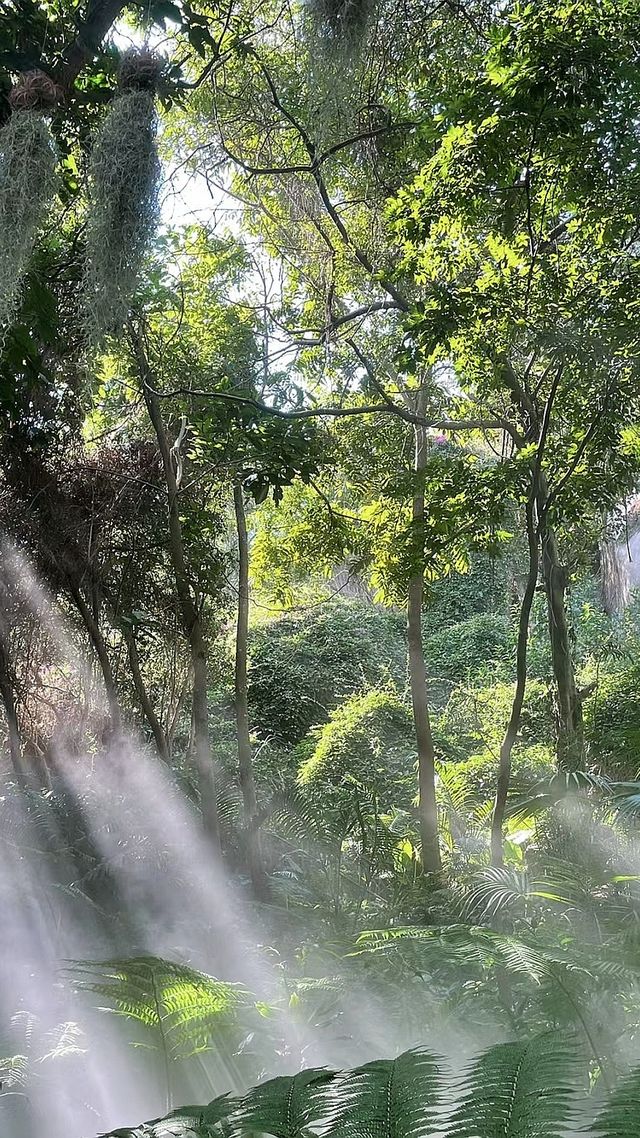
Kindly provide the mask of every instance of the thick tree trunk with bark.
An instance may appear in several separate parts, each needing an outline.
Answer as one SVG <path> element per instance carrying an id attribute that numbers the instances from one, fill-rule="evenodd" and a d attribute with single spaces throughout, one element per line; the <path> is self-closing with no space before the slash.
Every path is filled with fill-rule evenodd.
<path id="1" fill-rule="evenodd" d="M 234 486 L 234 505 L 238 545 L 238 598 L 235 663 L 235 710 L 237 737 L 239 778 L 243 803 L 247 863 L 254 891 L 258 898 L 264 900 L 268 895 L 267 881 L 262 858 L 256 790 L 253 768 L 248 705 L 248 683 L 247 670 L 249 603 L 249 548 L 242 486 L 238 482 Z"/>
<path id="2" fill-rule="evenodd" d="M 435 751 L 429 713 L 427 677 L 422 638 L 422 613 L 424 586 L 424 574 L 421 568 L 410 581 L 408 593 L 407 628 L 410 685 L 418 759 L 419 817 L 422 862 L 424 873 L 441 874 L 442 868 L 439 841 L 435 778 Z M 412 518 L 417 537 L 416 545 L 421 548 L 425 505 L 423 492 L 417 490 L 413 499 Z M 415 427 L 415 459 L 414 468 L 417 474 L 424 470 L 427 456 L 427 440 L 424 428 Z"/>
<path id="3" fill-rule="evenodd" d="M 542 575 L 546 594 L 549 631 L 555 686 L 555 703 L 557 738 L 557 761 L 559 770 L 574 772 L 584 767 L 584 736 L 582 706 L 576 683 L 566 602 L 567 572 L 560 560 L 557 542 L 553 530 L 546 525 L 542 534 Z"/>
<path id="4" fill-rule="evenodd" d="M 516 664 L 516 685 L 509 719 L 500 750 L 498 774 L 491 827 L 491 859 L 494 866 L 501 867 L 503 863 L 503 827 L 511 773 L 511 756 L 520 726 L 527 681 L 527 660 L 530 616 L 537 583 L 539 567 L 539 548 L 534 497 L 532 494 L 526 508 L 526 524 L 529 558 L 529 567 L 525 589 L 520 608 L 517 643 Z"/>
<path id="5" fill-rule="evenodd" d="M 145 351 L 140 337 L 133 333 L 132 340 L 140 372 L 143 396 L 159 447 L 167 492 L 169 531 L 169 550 L 184 629 L 190 650 L 193 675 L 193 706 L 194 752 L 203 821 L 206 834 L 218 853 L 221 849 L 214 763 L 209 736 L 208 692 L 208 644 L 200 610 L 194 599 L 187 570 L 179 508 L 179 491 L 168 439 Z"/>

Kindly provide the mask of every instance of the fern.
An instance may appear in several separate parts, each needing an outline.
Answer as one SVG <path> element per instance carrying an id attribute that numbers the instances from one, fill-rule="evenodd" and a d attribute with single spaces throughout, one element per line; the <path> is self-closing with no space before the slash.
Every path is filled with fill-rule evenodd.
<path id="1" fill-rule="evenodd" d="M 322 1092 L 333 1077 L 333 1073 L 320 1069 L 309 1069 L 293 1076 L 283 1076 L 272 1079 L 250 1090 L 243 1100 L 234 1121 L 235 1125 L 242 1133 L 257 1132 L 272 1135 L 276 1138 L 297 1138 L 306 1133 L 311 1124 L 322 1110 L 323 1099 Z"/>
<path id="2" fill-rule="evenodd" d="M 576 1053 L 556 1036 L 548 1034 L 524 1042 L 499 1044 L 488 1049 L 473 1063 L 464 1080 L 464 1095 L 451 1120 L 450 1138 L 561 1138 L 570 1115 L 576 1075 Z"/>
<path id="3" fill-rule="evenodd" d="M 159 1033 L 162 1047 L 173 1060 L 206 1049 L 213 1033 L 219 1026 L 232 1020 L 243 1001 L 245 993 L 236 985 L 221 981 L 184 965 L 151 956 L 99 962 L 76 962 L 72 969 L 75 987 L 80 990 L 92 992 L 106 998 L 114 1012 Z"/>
<path id="4" fill-rule="evenodd" d="M 249 1091 L 239 1103 L 222 1096 L 206 1107 L 185 1107 L 145 1126 L 115 1131 L 103 1138 L 235 1138 L 249 1134 L 267 1134 L 279 1138 L 302 1138 L 319 1133 L 328 1138 L 424 1138 L 443 1131 L 450 1138 L 559 1138 L 570 1118 L 578 1068 L 575 1049 L 555 1035 L 547 1034 L 529 1041 L 501 1044 L 489 1048 L 472 1064 L 458 1089 L 445 1086 L 436 1057 L 424 1051 L 407 1051 L 394 1060 L 379 1060 L 336 1076 L 322 1069 L 307 1070 L 297 1075 L 274 1078 Z M 604 1138 L 622 1138 L 622 1134 L 637 1135 L 637 1130 L 602 1131 Z M 444 1105 L 453 1094 L 460 1102 L 447 1120 Z"/>
<path id="5" fill-rule="evenodd" d="M 640 1067 L 636 1069 L 622 1079 L 596 1120 L 591 1132 L 600 1138 L 640 1138 Z"/>
<path id="6" fill-rule="evenodd" d="M 18 1055 L 0 1057 L 0 1097 L 5 1095 L 19 1093 L 18 1088 L 22 1088 L 26 1084 L 28 1076 L 28 1056 L 18 1054 Z"/>
<path id="7" fill-rule="evenodd" d="M 337 1081 L 332 1094 L 334 1104 L 330 1126 L 327 1132 L 332 1138 L 354 1138 L 358 1135 L 369 1135 L 378 1138 L 428 1138 L 437 1128 L 436 1124 L 441 1098 L 439 1087 L 439 1068 L 437 1060 L 430 1053 L 423 1051 L 407 1051 L 394 1060 L 379 1060 L 371 1062 L 343 1076 Z"/>

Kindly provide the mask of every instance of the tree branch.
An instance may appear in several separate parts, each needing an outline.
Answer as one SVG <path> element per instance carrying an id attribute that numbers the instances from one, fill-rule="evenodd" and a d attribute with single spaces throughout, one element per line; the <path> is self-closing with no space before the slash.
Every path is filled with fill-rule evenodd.
<path id="1" fill-rule="evenodd" d="M 54 76 L 68 94 L 82 69 L 95 57 L 103 40 L 114 23 L 126 6 L 126 0 L 89 0 L 84 19 L 79 23 L 76 37 L 63 54 L 63 58 L 56 70 Z"/>
<path id="2" fill-rule="evenodd" d="M 431 421 L 422 416 L 416 415 L 391 401 L 380 404 L 374 404 L 351 407 L 329 406 L 288 411 L 271 406 L 251 397 L 238 395 L 227 392 L 198 390 L 185 387 L 175 388 L 167 392 L 152 389 L 147 382 L 151 394 L 157 398 L 166 399 L 184 396 L 217 400 L 237 405 L 250 406 L 264 414 L 288 420 L 300 420 L 318 418 L 334 418 L 375 414 L 393 414 L 407 423 L 452 432 L 463 432 L 473 430 L 509 430 L 510 426 L 507 421 L 498 419 L 494 420 L 475 419 L 469 420 L 444 420 Z"/>

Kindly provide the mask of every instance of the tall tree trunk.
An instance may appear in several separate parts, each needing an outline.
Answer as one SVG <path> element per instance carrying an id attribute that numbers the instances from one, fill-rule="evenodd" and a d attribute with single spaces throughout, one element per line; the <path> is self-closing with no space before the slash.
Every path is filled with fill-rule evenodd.
<path id="1" fill-rule="evenodd" d="M 427 677 L 422 638 L 422 614 L 424 587 L 424 573 L 421 567 L 411 580 L 408 588 L 407 629 L 410 685 L 418 760 L 419 813 L 422 865 L 425 873 L 440 874 L 442 869 L 439 841 L 435 778 L 435 751 L 429 713 Z M 418 487 L 413 498 L 412 516 L 417 548 L 422 549 L 423 539 L 422 533 L 425 509 L 424 492 Z M 427 456 L 427 438 L 425 429 L 417 426 L 415 430 L 415 452 L 414 471 L 419 475 L 425 468 Z"/>
<path id="2" fill-rule="evenodd" d="M 27 780 L 27 774 L 24 763 L 22 746 L 16 708 L 14 689 L 9 661 L 3 640 L 0 638 L 0 695 L 6 716 L 9 752 L 13 769 L 18 780 L 22 782 Z"/>
<path id="3" fill-rule="evenodd" d="M 110 725 L 113 732 L 119 732 L 121 725 L 121 720 L 116 685 L 107 644 L 91 609 L 78 586 L 73 581 L 69 580 L 69 590 L 78 611 L 82 619 L 94 649 L 99 663 L 103 678 L 109 711 Z"/>
<path id="4" fill-rule="evenodd" d="M 542 532 L 542 575 L 546 594 L 549 631 L 555 687 L 555 701 L 557 740 L 557 762 L 559 770 L 575 772 L 584 766 L 584 736 L 582 706 L 576 683 L 566 602 L 567 575 L 565 567 L 561 564 L 556 537 L 551 527 L 545 525 Z"/>
<path id="5" fill-rule="evenodd" d="M 153 736 L 158 754 L 163 762 L 170 765 L 170 758 L 167 737 L 153 706 L 142 675 L 138 650 L 134 634 L 132 630 L 121 625 L 121 631 L 127 647 L 133 682 L 141 709 L 146 719 Z"/>
<path id="6" fill-rule="evenodd" d="M 530 616 L 537 583 L 539 567 L 539 544 L 535 511 L 535 496 L 532 491 L 526 509 L 526 528 L 528 544 L 529 566 L 524 594 L 521 602 L 518 629 L 516 661 L 516 685 L 509 719 L 500 750 L 498 774 L 491 826 L 491 857 L 493 866 L 503 866 L 503 826 L 511 773 L 511 756 L 520 726 L 527 681 L 527 660 Z"/>
<path id="7" fill-rule="evenodd" d="M 247 666 L 249 605 L 249 548 L 242 485 L 236 481 L 233 492 L 238 546 L 238 562 L 239 568 L 235 663 L 235 709 L 237 738 L 239 778 L 243 801 L 247 861 L 254 892 L 259 899 L 266 899 L 268 890 L 262 855 L 249 723 Z"/>
<path id="8" fill-rule="evenodd" d="M 206 834 L 218 853 L 221 849 L 214 763 L 209 734 L 208 691 L 208 644 L 200 610 L 194 599 L 187 571 L 179 506 L 179 489 L 173 464 L 170 445 L 152 380 L 152 376 L 141 338 L 132 332 L 132 341 L 140 372 L 143 395 L 151 423 L 155 432 L 161 457 L 167 493 L 169 529 L 169 552 L 173 570 L 184 630 L 189 645 L 193 672 L 193 706 L 194 752 L 203 821 Z"/>

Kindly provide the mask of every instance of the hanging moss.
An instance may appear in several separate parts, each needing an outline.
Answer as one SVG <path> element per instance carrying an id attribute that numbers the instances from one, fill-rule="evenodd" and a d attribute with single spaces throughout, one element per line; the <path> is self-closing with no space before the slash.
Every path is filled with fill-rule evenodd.
<path id="1" fill-rule="evenodd" d="M 13 90 L 9 100 L 13 109 L 10 118 L 0 131 L 0 330 L 10 324 L 18 304 L 20 280 L 28 264 L 38 230 L 45 217 L 55 190 L 56 155 L 50 131 L 41 111 L 56 102 L 58 92 L 55 85 L 43 72 L 28 72 Z"/>
<path id="2" fill-rule="evenodd" d="M 90 342 L 97 344 L 108 334 L 118 331 L 126 321 L 139 276 L 144 255 L 154 234 L 158 217 L 158 195 L 160 168 L 156 143 L 156 114 L 154 104 L 154 92 L 161 66 L 157 58 L 146 51 L 126 54 L 121 67 L 119 92 L 112 103 L 94 144 L 89 170 L 90 194 L 87 239 L 86 291 Z"/>
<path id="3" fill-rule="evenodd" d="M 373 0 L 307 0 L 307 6 L 318 38 L 331 40 L 344 51 L 349 52 L 361 42 L 372 14 Z"/>

